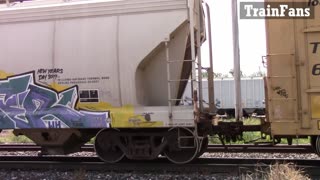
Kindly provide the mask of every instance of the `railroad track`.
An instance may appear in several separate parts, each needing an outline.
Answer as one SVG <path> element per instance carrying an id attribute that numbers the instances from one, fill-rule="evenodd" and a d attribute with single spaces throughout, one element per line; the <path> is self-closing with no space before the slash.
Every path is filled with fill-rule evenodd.
<path id="1" fill-rule="evenodd" d="M 311 146 L 312 145 L 276 145 L 274 146 L 266 144 L 267 145 L 252 145 L 247 144 L 243 145 L 225 145 L 227 146 L 219 145 L 209 145 L 207 151 L 208 152 L 251 152 L 270 153 L 313 153 L 314 151 Z"/>
<path id="2" fill-rule="evenodd" d="M 0 169 L 8 169 L 15 170 L 13 169 L 28 170 L 45 170 L 52 169 L 65 171 L 68 170 L 75 170 L 96 171 L 111 172 L 115 171 L 120 172 L 159 173 L 166 173 L 170 172 L 177 173 L 181 172 L 196 173 L 203 172 L 207 173 L 227 175 L 240 177 L 240 176 L 253 171 L 258 168 L 260 170 L 268 168 L 270 164 L 279 163 L 287 163 L 291 162 L 297 165 L 298 168 L 301 168 L 313 178 L 320 178 L 320 167 L 319 169 L 320 160 L 285 159 L 261 159 L 217 158 L 201 158 L 188 164 L 180 165 L 173 164 L 164 158 L 160 158 L 153 161 L 122 161 L 116 164 L 106 164 L 100 161 L 100 159 L 96 157 L 81 157 L 59 156 L 45 156 L 41 157 L 33 156 L 0 156 Z"/>
<path id="3" fill-rule="evenodd" d="M 207 151 L 212 153 L 217 152 L 256 152 L 267 153 L 267 152 L 271 153 L 275 152 L 282 153 L 310 153 L 314 152 L 311 146 L 309 145 L 278 145 L 274 146 L 268 145 L 227 145 L 226 146 L 220 145 L 209 145 Z M 0 151 L 40 151 L 41 147 L 34 144 L 1 144 L 0 147 Z M 93 145 L 84 145 L 86 146 L 82 146 L 81 150 L 83 151 L 90 152 L 94 152 L 94 148 Z"/>
<path id="4" fill-rule="evenodd" d="M 41 146 L 38 146 L 34 144 L 0 144 L 0 151 L 41 151 Z M 92 152 L 94 152 L 95 151 L 93 145 L 86 145 L 81 147 L 81 151 Z"/>

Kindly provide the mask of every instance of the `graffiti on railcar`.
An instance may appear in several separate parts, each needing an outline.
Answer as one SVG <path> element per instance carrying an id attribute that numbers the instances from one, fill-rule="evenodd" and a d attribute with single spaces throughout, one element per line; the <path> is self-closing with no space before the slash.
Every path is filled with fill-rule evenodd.
<path id="1" fill-rule="evenodd" d="M 110 114 L 108 111 L 98 112 L 94 112 L 86 110 L 78 110 L 75 108 L 78 101 L 78 86 L 73 86 L 60 92 L 58 92 L 53 89 L 36 84 L 35 79 L 35 72 L 34 71 L 23 74 L 12 76 L 0 81 L 0 128 L 82 128 L 109 127 L 109 118 Z"/>
<path id="2" fill-rule="evenodd" d="M 279 95 L 282 97 L 287 98 L 288 98 L 288 95 L 287 90 L 278 86 L 276 87 L 274 87 L 273 90 L 274 91 Z"/>

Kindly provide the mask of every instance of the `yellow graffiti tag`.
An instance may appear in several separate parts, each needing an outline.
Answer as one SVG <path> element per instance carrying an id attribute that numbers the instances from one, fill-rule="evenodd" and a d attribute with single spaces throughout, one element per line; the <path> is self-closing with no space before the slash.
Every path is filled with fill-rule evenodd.
<path id="1" fill-rule="evenodd" d="M 15 75 L 12 73 L 8 73 L 4 71 L 0 70 L 0 79 L 6 79 L 7 77 Z"/>
<path id="2" fill-rule="evenodd" d="M 71 87 L 61 85 L 55 82 L 53 83 L 52 83 L 48 86 L 51 88 L 59 92 L 63 91 Z"/>
<path id="3" fill-rule="evenodd" d="M 111 117 L 111 126 L 114 128 L 119 128 L 140 127 L 163 127 L 163 122 L 161 121 L 148 121 L 143 117 L 145 116 L 135 114 L 134 109 L 134 107 L 130 105 L 126 105 L 121 107 L 113 107 L 113 106 L 109 104 L 104 102 L 99 102 L 101 103 L 79 103 L 77 107 L 80 109 L 88 110 L 103 111 L 110 111 Z"/>

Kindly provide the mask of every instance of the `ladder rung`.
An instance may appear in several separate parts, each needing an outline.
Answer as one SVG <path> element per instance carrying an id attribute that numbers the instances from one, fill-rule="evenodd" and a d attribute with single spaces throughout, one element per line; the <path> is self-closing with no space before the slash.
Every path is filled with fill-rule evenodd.
<path id="1" fill-rule="evenodd" d="M 273 54 L 267 54 L 267 56 L 282 56 L 289 55 L 293 56 L 296 54 L 292 53 L 277 53 Z"/>
<path id="2" fill-rule="evenodd" d="M 170 99 L 167 101 L 173 101 L 182 100 L 184 99 Z"/>
<path id="3" fill-rule="evenodd" d="M 177 80 L 170 80 L 167 82 L 178 82 L 185 81 L 189 81 L 191 79 L 179 79 Z"/>
<path id="4" fill-rule="evenodd" d="M 290 101 L 295 101 L 298 99 L 294 98 L 288 98 L 282 97 L 284 98 L 269 98 L 269 101 L 274 101 L 272 100 L 279 101 L 287 101 L 292 100 Z"/>
<path id="5" fill-rule="evenodd" d="M 269 76 L 266 78 L 295 78 L 295 76 Z"/>
<path id="6" fill-rule="evenodd" d="M 173 60 L 169 61 L 166 62 L 170 63 L 183 62 L 195 62 L 195 60 Z"/>

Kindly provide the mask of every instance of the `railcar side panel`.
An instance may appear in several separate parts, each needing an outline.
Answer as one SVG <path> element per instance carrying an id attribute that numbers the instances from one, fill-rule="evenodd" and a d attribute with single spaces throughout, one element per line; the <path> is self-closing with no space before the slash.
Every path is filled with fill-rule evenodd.
<path id="1" fill-rule="evenodd" d="M 172 107 L 173 119 L 169 117 L 168 98 L 168 81 L 166 51 L 165 41 L 167 43 L 169 60 L 180 61 L 169 66 L 170 80 L 188 79 L 191 71 L 186 66 L 185 58 L 189 58 L 190 44 L 189 11 L 195 12 L 194 28 L 203 23 L 198 21 L 197 15 L 202 15 L 196 11 L 199 0 L 181 0 L 159 1 L 146 0 L 134 1 L 128 0 L 110 1 L 106 0 L 96 1 L 72 1 L 52 0 L 43 4 L 43 0 L 17 3 L 13 6 L 0 5 L 0 116 L 0 129 L 13 128 L 102 128 L 111 126 L 115 128 L 142 127 L 153 127 L 194 126 L 194 120 L 193 107 Z M 178 92 L 183 87 L 179 81 L 169 84 L 173 99 L 178 98 Z"/>
<path id="2" fill-rule="evenodd" d="M 320 131 L 320 109 L 320 87 L 320 67 L 319 62 L 320 54 L 317 47 L 320 41 L 320 7 L 315 5 L 314 9 L 315 17 L 308 19 L 270 19 L 266 20 L 267 41 L 268 53 L 268 76 L 267 80 L 268 98 L 268 118 L 271 123 L 271 132 L 275 135 L 317 135 Z M 307 7 L 309 1 L 304 1 Z M 283 2 L 292 2 L 287 0 Z"/>

